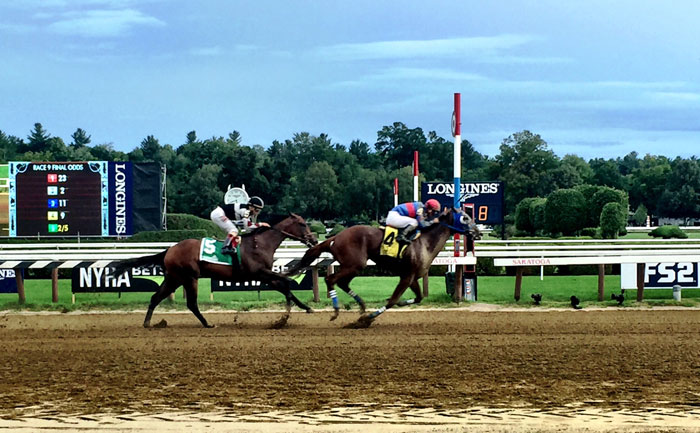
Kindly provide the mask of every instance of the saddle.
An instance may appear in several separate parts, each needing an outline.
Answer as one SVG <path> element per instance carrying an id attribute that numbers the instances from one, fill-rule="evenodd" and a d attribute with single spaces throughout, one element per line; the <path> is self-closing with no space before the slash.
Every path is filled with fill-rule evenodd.
<path id="1" fill-rule="evenodd" d="M 236 248 L 235 254 L 229 255 L 222 252 L 224 241 L 211 238 L 202 238 L 200 245 L 199 260 L 211 263 L 232 266 L 240 266 L 241 259 L 240 243 Z M 235 264 L 234 262 L 233 257 L 237 258 Z"/>

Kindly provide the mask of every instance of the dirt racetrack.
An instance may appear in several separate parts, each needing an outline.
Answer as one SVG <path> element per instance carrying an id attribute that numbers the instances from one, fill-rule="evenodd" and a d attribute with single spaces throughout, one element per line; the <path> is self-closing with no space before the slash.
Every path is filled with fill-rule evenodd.
<path id="1" fill-rule="evenodd" d="M 215 329 L 203 329 L 190 313 L 155 313 L 154 323 L 166 317 L 168 328 L 142 329 L 143 313 L 67 314 L 34 314 L 0 313 L 0 430 L 52 431 L 56 429 L 127 431 L 318 431 L 434 431 L 700 431 L 700 310 L 635 310 L 527 311 L 415 310 L 385 312 L 369 329 L 346 329 L 341 327 L 357 319 L 357 312 L 346 312 L 335 322 L 328 322 L 330 312 L 294 313 L 285 329 L 268 328 L 282 313 L 204 313 Z"/>

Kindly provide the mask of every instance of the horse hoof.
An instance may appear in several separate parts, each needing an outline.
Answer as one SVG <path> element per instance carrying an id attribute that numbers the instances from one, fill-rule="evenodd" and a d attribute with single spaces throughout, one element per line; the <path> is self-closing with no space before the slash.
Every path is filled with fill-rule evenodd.
<path id="1" fill-rule="evenodd" d="M 369 317 L 368 315 L 363 315 L 355 322 L 353 322 L 345 326 L 345 328 L 354 329 L 362 329 L 367 328 L 371 325 L 374 320 L 374 319 Z"/>
<path id="2" fill-rule="evenodd" d="M 151 327 L 150 323 L 144 322 L 143 325 L 143 327 L 147 329 Z"/>
<path id="3" fill-rule="evenodd" d="M 314 310 L 311 308 L 307 309 L 306 312 L 307 314 L 311 314 L 314 313 Z"/>
<path id="4" fill-rule="evenodd" d="M 271 325 L 271 329 L 279 329 L 284 328 L 287 324 L 289 317 L 289 315 L 284 315 L 286 316 L 283 316 L 277 321 Z"/>
<path id="5" fill-rule="evenodd" d="M 215 328 L 216 325 L 207 324 L 203 326 L 206 328 Z"/>
<path id="6" fill-rule="evenodd" d="M 167 321 L 163 319 L 152 327 L 157 328 L 166 328 L 167 326 Z"/>

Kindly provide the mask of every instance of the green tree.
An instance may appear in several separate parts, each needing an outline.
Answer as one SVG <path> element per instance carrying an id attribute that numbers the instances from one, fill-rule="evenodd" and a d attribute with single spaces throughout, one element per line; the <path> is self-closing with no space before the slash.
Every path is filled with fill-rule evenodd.
<path id="1" fill-rule="evenodd" d="M 633 220 L 636 226 L 644 226 L 646 223 L 648 212 L 647 208 L 645 207 L 643 203 L 640 203 L 635 212 L 633 216 Z"/>
<path id="2" fill-rule="evenodd" d="M 627 217 L 626 216 L 626 210 L 622 208 L 618 202 L 608 202 L 603 208 L 600 215 L 600 222 L 601 234 L 604 239 L 612 239 L 617 238 L 619 233 L 625 229 Z"/>
<path id="3" fill-rule="evenodd" d="M 542 233 L 543 235 L 546 230 L 546 198 L 535 198 L 531 203 L 529 212 L 531 221 L 530 222 L 535 231 L 536 234 Z"/>
<path id="4" fill-rule="evenodd" d="M 35 123 L 33 129 L 27 138 L 26 145 L 23 141 L 19 149 L 18 149 L 20 153 L 29 152 L 40 152 L 47 151 L 50 144 L 49 140 L 51 136 L 43 127 L 41 123 Z"/>
<path id="5" fill-rule="evenodd" d="M 311 164 L 303 175 L 293 178 L 293 188 L 296 194 L 296 207 L 300 212 L 310 216 L 322 219 L 327 219 L 335 216 L 334 210 L 337 204 L 336 197 L 336 192 L 338 189 L 338 185 L 336 173 L 328 162 L 324 161 L 316 161 Z"/>
<path id="6" fill-rule="evenodd" d="M 384 126 L 377 134 L 377 141 L 375 145 L 376 152 L 382 157 L 385 167 L 390 170 L 412 165 L 414 151 L 422 152 L 426 147 L 427 140 L 424 133 L 421 128 L 409 128 L 404 124 L 400 122 L 394 122 L 392 126 Z"/>
<path id="7" fill-rule="evenodd" d="M 526 130 L 514 134 L 504 140 L 500 147 L 500 154 L 494 158 L 498 165 L 499 179 L 506 183 L 508 192 L 505 199 L 507 213 L 512 212 L 519 201 L 527 197 L 546 196 L 555 189 L 552 174 L 559 166 L 559 161 L 552 151 L 548 149 L 547 143 L 538 135 Z"/>
<path id="8" fill-rule="evenodd" d="M 588 162 L 593 172 L 593 184 L 605 186 L 617 189 L 624 189 L 624 183 L 622 175 L 619 170 L 617 163 L 613 159 L 605 160 L 599 157 Z"/>
<path id="9" fill-rule="evenodd" d="M 518 230 L 525 232 L 530 235 L 534 234 L 535 230 L 535 226 L 532 224 L 531 209 L 531 204 L 539 198 L 535 198 L 529 197 L 521 200 L 516 207 L 515 212 L 515 225 Z"/>
<path id="10" fill-rule="evenodd" d="M 14 160 L 20 149 L 22 148 L 23 144 L 21 139 L 17 137 L 5 134 L 1 129 L 0 131 L 0 162 L 6 163 L 6 162 Z"/>
<path id="11" fill-rule="evenodd" d="M 629 209 L 629 202 L 627 194 L 625 191 L 620 190 L 608 187 L 600 187 L 591 198 L 589 204 L 593 214 L 600 222 L 600 215 L 605 205 L 612 202 L 618 203 L 625 213 L 625 222 L 628 209 Z"/>
<path id="12" fill-rule="evenodd" d="M 572 189 L 559 189 L 549 194 L 546 201 L 545 208 L 545 217 L 546 229 L 553 235 L 560 233 L 564 235 L 572 235 L 583 228 L 583 218 L 581 217 L 584 210 L 585 200 L 582 194 L 578 190 Z"/>
<path id="13" fill-rule="evenodd" d="M 639 160 L 637 166 L 629 177 L 628 186 L 630 204 L 634 209 L 640 204 L 644 204 L 651 213 L 659 215 L 659 201 L 665 188 L 667 179 L 671 171 L 671 165 L 668 158 L 661 156 L 653 156 L 647 154 L 643 159 Z"/>
<path id="14" fill-rule="evenodd" d="M 71 136 L 73 140 L 70 145 L 73 148 L 77 149 L 83 147 L 85 147 L 89 145 L 91 141 L 91 136 L 86 133 L 85 131 L 78 127 L 77 129 Z"/>
<path id="15" fill-rule="evenodd" d="M 688 159 L 676 158 L 671 164 L 671 171 L 667 177 L 666 184 L 658 205 L 660 215 L 664 216 L 680 218 L 695 218 L 700 216 L 700 165 L 697 159 L 695 157 Z"/>

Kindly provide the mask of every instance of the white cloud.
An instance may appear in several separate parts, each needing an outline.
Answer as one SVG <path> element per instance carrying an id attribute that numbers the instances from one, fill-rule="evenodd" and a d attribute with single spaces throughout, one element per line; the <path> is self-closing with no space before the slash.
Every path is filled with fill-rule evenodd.
<path id="1" fill-rule="evenodd" d="M 0 32 L 13 33 L 17 34 L 21 34 L 33 32 L 36 30 L 36 27 L 29 25 L 15 23 L 11 24 L 5 23 L 0 23 Z"/>
<path id="2" fill-rule="evenodd" d="M 220 46 L 214 46 L 210 47 L 206 47 L 194 48 L 189 50 L 190 54 L 196 56 L 209 57 L 213 57 L 218 56 L 222 54 L 222 50 Z"/>
<path id="3" fill-rule="evenodd" d="M 49 25 L 49 29 L 54 32 L 62 34 L 83 36 L 86 37 L 112 37 L 121 36 L 127 33 L 133 28 L 137 26 L 153 26 L 160 27 L 165 25 L 164 22 L 154 17 L 146 15 L 139 11 L 132 9 L 124 9 L 122 10 L 95 10 L 80 12 L 71 12 L 63 15 L 65 18 Z"/>
<path id="4" fill-rule="evenodd" d="M 405 81 L 416 80 L 423 81 L 427 80 L 438 81 L 450 80 L 455 81 L 469 81 L 484 80 L 485 78 L 481 75 L 457 71 L 447 68 L 425 68 L 398 67 L 384 69 L 372 74 L 368 74 L 361 77 L 357 80 L 348 80 L 334 83 L 332 87 L 373 87 L 378 86 L 386 88 L 389 83 L 398 86 L 403 86 Z"/>
<path id="5" fill-rule="evenodd" d="M 473 56 L 479 56 L 484 58 L 496 56 L 497 53 L 519 47 L 539 39 L 529 35 L 519 35 L 505 34 L 497 36 L 474 37 L 445 39 L 382 41 L 362 43 L 340 44 L 322 47 L 315 50 L 316 55 L 329 60 L 361 60 L 423 58 Z"/>

